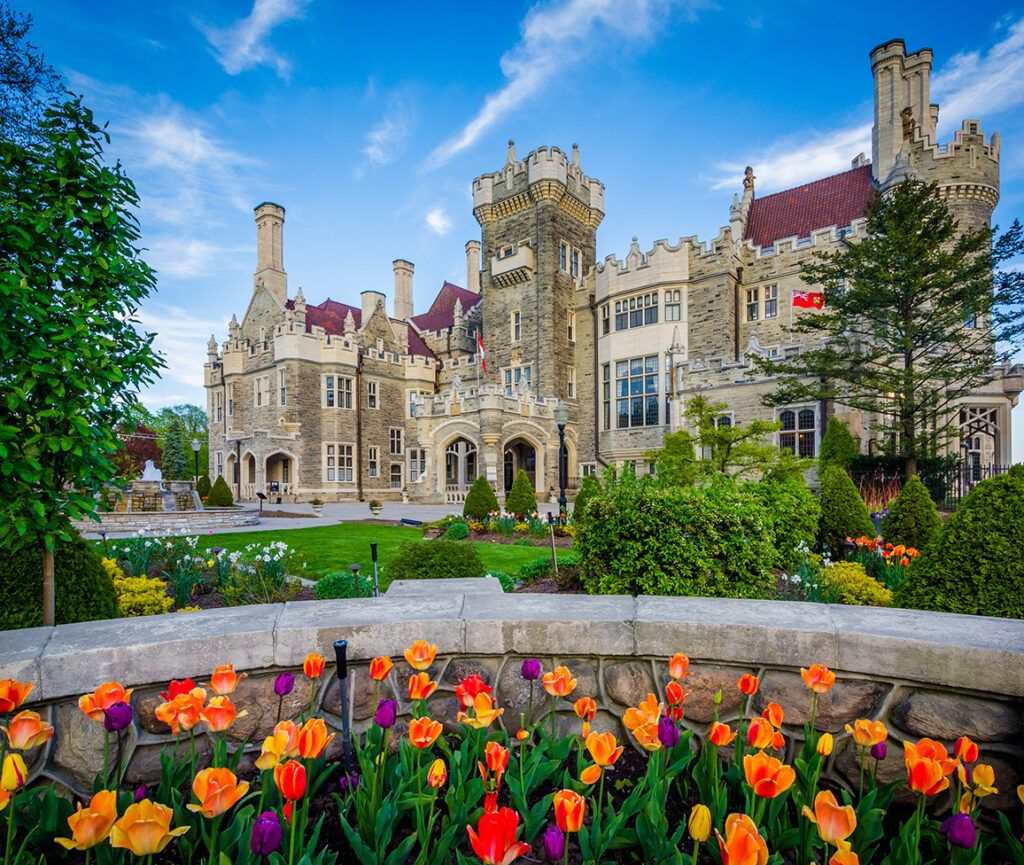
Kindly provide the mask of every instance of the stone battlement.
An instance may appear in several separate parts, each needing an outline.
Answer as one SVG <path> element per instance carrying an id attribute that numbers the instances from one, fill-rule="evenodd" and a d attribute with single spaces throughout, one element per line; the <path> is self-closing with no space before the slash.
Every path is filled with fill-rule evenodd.
<path id="1" fill-rule="evenodd" d="M 604 185 L 599 181 L 584 174 L 580 168 L 578 148 L 574 145 L 571 157 L 566 155 L 560 148 L 543 146 L 532 151 L 522 160 L 516 160 L 514 145 L 511 141 L 506 166 L 501 171 L 484 174 L 474 179 L 472 186 L 474 208 L 490 205 L 535 186 L 553 182 L 568 191 L 585 205 L 604 214 Z"/>

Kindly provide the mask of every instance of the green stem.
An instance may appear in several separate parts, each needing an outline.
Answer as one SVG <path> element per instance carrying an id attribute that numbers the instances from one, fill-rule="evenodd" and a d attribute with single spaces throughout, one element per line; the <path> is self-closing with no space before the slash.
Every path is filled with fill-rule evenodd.
<path id="1" fill-rule="evenodd" d="M 534 680 L 530 680 L 529 695 L 527 718 L 527 727 L 529 728 L 532 724 L 532 706 L 533 702 Z"/>
<path id="2" fill-rule="evenodd" d="M 859 788 L 858 803 L 863 796 L 864 763 L 865 762 L 866 746 L 861 745 L 859 781 Z"/>
<path id="3" fill-rule="evenodd" d="M 311 679 L 311 699 L 309 712 L 311 718 L 312 717 L 316 694 L 316 689 L 317 679 Z"/>
<path id="4" fill-rule="evenodd" d="M 85 865 L 90 865 L 91 859 L 91 847 L 86 849 Z"/>
<path id="5" fill-rule="evenodd" d="M 103 773 L 103 785 L 105 788 L 108 784 L 109 776 L 108 762 L 109 748 L 109 742 L 110 732 L 105 730 L 104 754 Z"/>
<path id="6" fill-rule="evenodd" d="M 8 813 L 8 821 L 7 834 L 5 846 L 5 852 L 4 865 L 9 865 L 11 848 L 14 832 L 13 818 L 14 816 L 16 791 L 12 791 L 7 805 Z"/>
<path id="7" fill-rule="evenodd" d="M 422 860 L 417 860 L 426 863 L 428 860 L 428 854 L 430 838 L 430 828 L 432 824 L 434 809 L 437 798 L 437 790 L 435 787 L 434 790 L 423 840 L 422 843 Z"/>
<path id="8" fill-rule="evenodd" d="M 604 809 L 603 789 L 604 785 L 605 771 L 603 766 L 599 783 L 598 810 L 599 814 L 603 815 Z"/>
<path id="9" fill-rule="evenodd" d="M 563 865 L 568 865 L 568 857 L 569 843 L 570 833 L 566 832 L 566 840 L 563 859 Z"/>
<path id="10" fill-rule="evenodd" d="M 217 845 L 220 823 L 223 815 L 218 815 L 214 820 L 213 825 L 211 842 L 210 865 L 216 865 L 217 859 Z"/>
<path id="11" fill-rule="evenodd" d="M 117 731 L 117 762 L 115 774 L 116 779 L 115 792 L 120 790 L 122 766 L 122 731 Z"/>
<path id="12" fill-rule="evenodd" d="M 812 703 L 812 712 L 810 724 L 810 729 L 809 740 L 812 747 L 816 747 L 815 729 L 816 713 L 819 695 L 817 692 L 814 692 Z"/>
<path id="13" fill-rule="evenodd" d="M 920 834 L 925 802 L 925 798 L 924 794 L 920 794 L 915 816 L 915 824 L 914 847 L 915 851 L 919 851 L 920 839 Z"/>
<path id="14" fill-rule="evenodd" d="M 551 739 L 554 740 L 555 732 L 555 715 L 557 699 L 556 695 L 552 695 L 551 725 Z"/>
<path id="15" fill-rule="evenodd" d="M 292 814 L 289 847 L 289 865 L 293 865 L 294 861 L 294 852 L 295 828 L 298 818 L 296 803 L 292 803 Z"/>

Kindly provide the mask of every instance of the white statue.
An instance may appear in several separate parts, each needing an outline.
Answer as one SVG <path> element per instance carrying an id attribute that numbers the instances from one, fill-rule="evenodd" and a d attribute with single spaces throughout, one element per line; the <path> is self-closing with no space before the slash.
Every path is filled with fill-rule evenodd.
<path id="1" fill-rule="evenodd" d="M 162 481 L 162 470 L 155 467 L 152 460 L 146 460 L 141 480 L 146 481 Z"/>

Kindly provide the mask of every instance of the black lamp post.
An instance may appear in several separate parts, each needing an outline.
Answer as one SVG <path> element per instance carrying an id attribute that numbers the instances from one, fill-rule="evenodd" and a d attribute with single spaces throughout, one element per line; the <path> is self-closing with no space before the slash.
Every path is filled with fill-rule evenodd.
<path id="1" fill-rule="evenodd" d="M 201 443 L 197 438 L 193 438 L 191 445 L 194 453 L 195 469 L 195 480 L 197 484 L 199 479 L 198 473 L 199 469 L 198 458 L 199 452 L 201 448 Z"/>
<path id="2" fill-rule="evenodd" d="M 558 501 L 560 515 L 564 518 L 567 512 L 567 501 L 565 491 L 565 476 L 566 472 L 565 459 L 565 428 L 570 412 L 560 397 L 553 413 L 559 432 L 559 482 L 560 492 Z"/>

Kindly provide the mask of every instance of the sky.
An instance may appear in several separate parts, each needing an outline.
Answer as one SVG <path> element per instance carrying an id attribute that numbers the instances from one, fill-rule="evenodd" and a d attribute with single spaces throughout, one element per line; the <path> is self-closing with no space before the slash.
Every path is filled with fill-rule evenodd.
<path id="1" fill-rule="evenodd" d="M 538 146 L 579 147 L 582 169 L 606 184 L 606 216 L 598 232 L 598 258 L 626 255 L 633 235 L 647 251 L 658 238 L 715 237 L 749 163 L 762 195 L 845 170 L 861 150 L 870 155 L 872 89 L 868 52 L 884 40 L 904 38 L 908 51 L 933 48 L 932 102 L 940 102 L 939 139 L 945 142 L 968 116 L 1002 137 L 1001 196 L 993 221 L 1005 227 L 1024 214 L 1024 8 L 989 2 L 754 3 L 747 0 L 572 0 L 359 4 L 334 0 L 229 0 L 130 2 L 119 0 L 12 0 L 13 7 L 34 17 L 31 39 L 111 132 L 108 156 L 119 160 L 138 188 L 144 257 L 158 272 L 158 289 L 139 313 L 169 364 L 163 378 L 141 395 L 151 409 L 184 402 L 205 405 L 202 367 L 211 333 L 223 342 L 232 313 L 241 319 L 250 298 L 255 260 L 254 207 L 267 199 L 285 206 L 284 261 L 291 296 L 300 285 L 309 304 L 331 298 L 357 304 L 361 290 L 382 290 L 393 301 L 393 259 L 413 261 L 415 311 L 424 312 L 444 280 L 465 285 L 465 241 L 481 236 L 472 212 L 471 179 L 503 167 L 508 139 L 515 139 L 519 158 Z M 1014 457 L 1024 461 L 1024 403 L 1014 412 Z"/>

